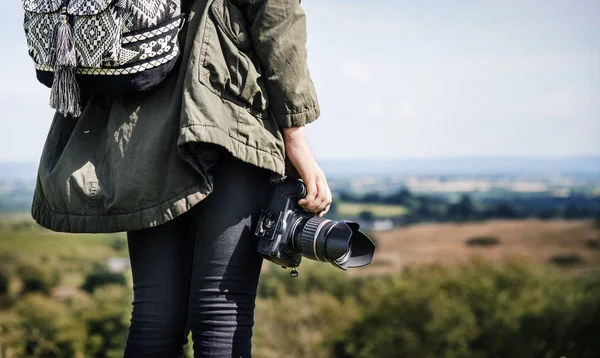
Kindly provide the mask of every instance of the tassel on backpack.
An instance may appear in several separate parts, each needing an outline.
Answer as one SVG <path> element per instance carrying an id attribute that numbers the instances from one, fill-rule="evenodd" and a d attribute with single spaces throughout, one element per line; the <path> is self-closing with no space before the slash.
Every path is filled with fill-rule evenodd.
<path id="1" fill-rule="evenodd" d="M 184 21 L 181 11 L 181 0 L 23 0 L 25 15 L 24 27 L 30 55 L 34 61 L 38 80 L 51 89 L 50 106 L 65 116 L 77 117 L 81 115 L 81 93 L 92 94 L 98 93 L 114 95 L 127 92 L 148 90 L 162 82 L 174 67 L 179 55 L 178 33 Z"/>
<path id="2" fill-rule="evenodd" d="M 50 59 L 54 72 L 54 77 L 51 89 L 50 106 L 55 109 L 60 113 L 74 117 L 78 117 L 81 115 L 80 100 L 80 90 L 76 80 L 75 71 L 77 64 L 76 52 L 72 28 L 68 16 L 66 7 L 62 7 L 60 23 L 57 27 Z"/>

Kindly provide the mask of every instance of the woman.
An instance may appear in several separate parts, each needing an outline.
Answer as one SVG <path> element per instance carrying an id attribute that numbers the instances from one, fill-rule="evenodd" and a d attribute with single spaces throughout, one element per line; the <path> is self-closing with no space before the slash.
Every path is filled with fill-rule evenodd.
<path id="1" fill-rule="evenodd" d="M 39 224 L 55 231 L 96 233 L 127 231 L 133 281 L 134 301 L 125 357 L 181 357 L 188 332 L 192 332 L 195 357 L 250 357 L 255 296 L 262 261 L 256 252 L 256 239 L 252 233 L 261 208 L 267 205 L 273 181 L 285 175 L 287 159 L 307 185 L 309 194 L 299 203 L 308 211 L 322 215 L 329 209 L 331 194 L 324 176 L 306 142 L 304 126 L 319 117 L 319 106 L 306 63 L 306 34 L 304 14 L 297 0 L 192 0 L 188 5 L 188 21 L 179 34 L 183 50 L 178 67 L 165 81 L 151 91 L 116 97 L 92 96 L 86 100 L 82 115 L 77 120 L 55 115 L 41 158 L 32 211 L 32 215 Z"/>

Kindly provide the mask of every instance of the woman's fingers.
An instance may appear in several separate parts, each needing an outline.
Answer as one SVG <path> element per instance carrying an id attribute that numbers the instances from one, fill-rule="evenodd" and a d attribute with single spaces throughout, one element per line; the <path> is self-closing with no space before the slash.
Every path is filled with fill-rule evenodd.
<path id="1" fill-rule="evenodd" d="M 315 210 L 316 213 L 319 213 L 325 210 L 331 203 L 332 198 L 331 197 L 331 193 L 324 174 L 317 183 L 318 193 L 317 207 Z"/>
<path id="2" fill-rule="evenodd" d="M 315 160 L 306 140 L 304 127 L 295 127 L 291 128 L 284 128 L 283 132 L 287 158 L 296 170 L 296 174 L 302 178 L 307 188 L 307 192 L 306 196 L 298 201 L 299 205 L 308 212 L 318 214 L 321 216 L 326 213 L 332 200 L 331 192 L 324 173 Z"/>
<path id="3" fill-rule="evenodd" d="M 307 189 L 307 193 L 304 198 L 299 201 L 299 205 L 306 211 L 313 211 L 315 207 L 315 203 L 318 195 L 318 191 L 317 184 L 315 180 L 304 181 Z"/>
<path id="4" fill-rule="evenodd" d="M 305 184 L 307 189 L 307 193 L 305 197 L 298 202 L 301 207 L 308 211 L 312 211 L 318 192 L 316 181 L 312 180 L 308 180 L 310 181 L 305 181 Z"/>
<path id="5" fill-rule="evenodd" d="M 325 217 L 323 216 L 328 213 L 331 206 L 332 205 L 328 205 L 325 209 L 326 210 L 321 211 L 318 215 L 319 218 Z"/>
<path id="6" fill-rule="evenodd" d="M 320 175 L 318 179 L 314 180 L 310 180 L 306 183 L 307 189 L 307 194 L 305 198 L 299 201 L 299 205 L 300 205 L 307 211 L 314 213 L 321 213 L 326 210 L 331 203 L 332 199 L 331 193 L 324 175 Z"/>

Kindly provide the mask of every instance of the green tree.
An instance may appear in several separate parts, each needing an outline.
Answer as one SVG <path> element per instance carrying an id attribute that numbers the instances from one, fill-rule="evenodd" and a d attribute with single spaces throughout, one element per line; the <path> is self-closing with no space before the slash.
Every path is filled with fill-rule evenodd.
<path id="1" fill-rule="evenodd" d="M 10 286 L 11 276 L 9 271 L 5 267 L 0 267 L 0 310 L 9 307 L 12 303 L 12 299 L 10 296 Z M 2 357 L 1 352 L 0 353 L 0 357 Z M 1 346 L 1 341 L 0 344 Z"/>
<path id="2" fill-rule="evenodd" d="M 458 203 L 451 204 L 448 209 L 448 215 L 452 220 L 459 221 L 469 221 L 475 217 L 475 211 L 473 203 L 469 195 L 466 194 L 461 196 L 461 198 Z"/>
<path id="3" fill-rule="evenodd" d="M 119 252 L 126 248 L 127 248 L 127 243 L 126 239 L 120 236 L 115 236 L 112 241 L 111 246 L 116 252 Z"/>
<path id="4" fill-rule="evenodd" d="M 113 284 L 124 286 L 128 283 L 125 277 L 122 273 L 112 272 L 102 269 L 102 270 L 89 273 L 86 275 L 85 280 L 81 288 L 89 293 L 93 293 L 96 288 L 106 285 Z"/>
<path id="5" fill-rule="evenodd" d="M 9 292 L 10 275 L 8 271 L 9 270 L 3 269 L 5 268 L 0 267 L 0 297 L 7 296 Z"/>
<path id="6" fill-rule="evenodd" d="M 379 203 L 383 202 L 381 195 L 375 192 L 373 193 L 368 193 L 364 195 L 360 201 L 364 203 Z"/>
<path id="7" fill-rule="evenodd" d="M 362 220 L 371 222 L 370 221 L 375 221 L 375 216 L 372 211 L 366 210 L 359 213 L 359 218 Z"/>
<path id="8" fill-rule="evenodd" d="M 49 294 L 52 288 L 56 286 L 59 283 L 60 279 L 58 272 L 46 269 L 42 269 L 40 266 L 29 263 L 24 263 L 19 266 L 17 273 L 23 284 L 22 293 L 33 293 L 37 292 L 45 294 Z"/>
<path id="9" fill-rule="evenodd" d="M 335 197 L 331 204 L 329 210 L 326 215 L 327 218 L 330 219 L 336 219 L 338 216 L 338 202 L 336 198 Z"/>
<path id="10" fill-rule="evenodd" d="M 520 216 L 516 209 L 509 203 L 507 202 L 502 202 L 494 209 L 493 214 L 494 217 L 510 219 L 517 218 Z"/>
<path id="11" fill-rule="evenodd" d="M 46 358 L 69 358 L 76 357 L 86 337 L 85 330 L 80 323 L 73 319 L 70 312 L 64 305 L 38 293 L 27 295 L 20 300 L 9 313 L 8 317 L 2 321 L 3 342 L 11 347 L 17 357 Z"/>
<path id="12" fill-rule="evenodd" d="M 124 287 L 117 285 L 108 285 L 99 290 L 94 291 L 93 298 L 94 304 L 93 309 L 89 310 L 82 316 L 88 332 L 88 338 L 85 343 L 85 356 L 95 358 L 113 358 L 122 357 L 126 342 L 129 324 L 130 312 L 130 296 Z"/>
<path id="13" fill-rule="evenodd" d="M 559 211 L 555 208 L 545 208 L 538 213 L 537 217 L 543 220 L 553 219 L 559 217 L 560 215 Z"/>
<path id="14" fill-rule="evenodd" d="M 258 357 L 286 357 L 309 358 L 322 358 L 331 357 L 329 350 L 335 336 L 354 321 L 359 314 L 359 308 L 351 301 L 341 300 L 324 293 L 313 293 L 277 298 L 265 299 L 257 301 L 255 333 L 253 337 L 253 354 Z"/>
<path id="15" fill-rule="evenodd" d="M 401 279 L 377 285 L 378 279 L 373 279 L 360 290 L 365 313 L 352 323 L 345 332 L 339 334 L 333 352 L 333 357 L 424 357 L 590 357 L 600 357 L 600 344 L 594 332 L 600 331 L 600 283 L 599 279 L 576 280 L 533 269 L 525 265 L 512 263 L 500 268 L 480 263 L 455 269 L 437 266 L 406 270 Z"/>
<path id="16" fill-rule="evenodd" d="M 385 202 L 392 204 L 405 205 L 405 206 L 409 204 L 413 198 L 412 194 L 408 190 L 404 188 L 405 189 L 402 189 L 396 193 L 391 195 L 386 198 Z"/>
<path id="17" fill-rule="evenodd" d="M 566 219 L 576 219 L 585 218 L 590 216 L 590 212 L 588 208 L 578 206 L 575 204 L 567 204 L 563 212 L 563 217 Z"/>

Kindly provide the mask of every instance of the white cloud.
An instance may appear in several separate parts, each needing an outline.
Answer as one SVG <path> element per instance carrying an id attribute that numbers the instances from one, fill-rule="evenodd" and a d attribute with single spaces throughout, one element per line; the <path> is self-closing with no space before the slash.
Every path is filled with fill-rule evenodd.
<path id="1" fill-rule="evenodd" d="M 364 108 L 366 112 L 367 115 L 372 116 L 380 116 L 385 113 L 384 112 L 384 105 L 381 99 L 376 97 L 370 97 L 365 100 L 364 104 Z"/>
<path id="2" fill-rule="evenodd" d="M 349 78 L 361 84 L 370 84 L 373 80 L 373 76 L 371 71 L 369 70 L 368 65 L 364 65 L 360 63 L 354 59 L 348 59 L 343 63 L 342 70 L 344 75 Z"/>
<path id="3" fill-rule="evenodd" d="M 396 117 L 400 119 L 412 120 L 417 118 L 417 113 L 416 109 L 414 105 L 411 101 L 405 100 L 401 100 L 396 102 L 392 105 L 391 112 Z"/>
<path id="4" fill-rule="evenodd" d="M 586 94 L 580 92 L 576 93 L 568 90 L 559 90 L 547 94 L 536 100 L 526 104 L 521 110 L 524 115 L 532 117 L 551 119 L 552 118 L 572 118 L 585 116 L 593 111 L 593 107 L 599 108 L 597 102 L 592 100 L 592 98 L 600 98 L 600 91 L 592 95 L 592 93 Z"/>
<path id="5" fill-rule="evenodd" d="M 550 7 L 542 0 L 521 1 L 455 2 L 435 1 L 436 5 L 386 0 L 369 1 L 307 0 L 302 2 L 307 12 L 310 68 L 319 96 L 323 118 L 309 127 L 311 143 L 319 156 L 336 158 L 395 156 L 508 155 L 573 155 L 581 153 L 600 153 L 600 120 L 600 89 L 597 40 L 600 27 L 596 14 L 600 6 L 599 1 L 555 2 Z M 38 159 L 52 116 L 48 103 L 48 89 L 36 81 L 32 62 L 27 53 L 22 28 L 22 8 L 20 2 L 6 2 L 0 17 L 0 30 L 11 35 L 0 37 L 1 47 L 8 50 L 0 59 L 0 112 L 4 115 L 0 130 L 0 160 Z M 27 133 L 27 143 L 23 142 L 22 133 Z"/>

